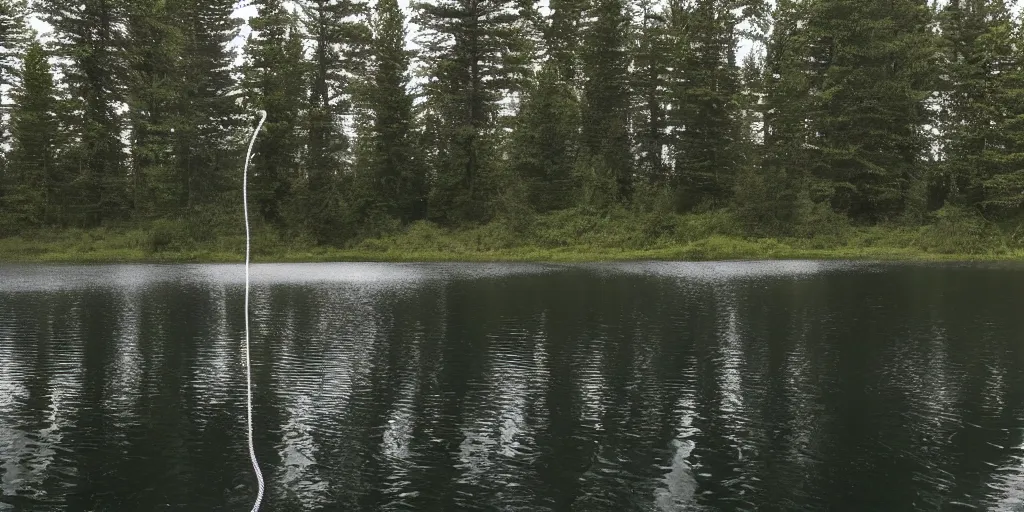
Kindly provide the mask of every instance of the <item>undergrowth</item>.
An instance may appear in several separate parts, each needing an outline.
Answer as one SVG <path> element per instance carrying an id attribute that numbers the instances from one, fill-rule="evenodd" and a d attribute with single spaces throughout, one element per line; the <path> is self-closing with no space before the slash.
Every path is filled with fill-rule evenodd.
<path id="1" fill-rule="evenodd" d="M 318 245 L 304 234 L 283 232 L 265 224 L 254 225 L 252 248 L 254 261 L 337 261 L 360 260 L 395 261 L 497 261 L 559 261 L 632 260 L 638 259 L 701 260 L 810 258 L 873 259 L 1015 259 L 1024 256 L 1024 230 L 1019 222 L 992 223 L 968 211 L 948 207 L 932 214 L 924 225 L 894 223 L 872 226 L 851 226 L 844 218 L 827 211 L 805 211 L 787 235 L 772 237 L 750 234 L 729 210 L 719 210 L 701 214 L 678 215 L 655 208 L 647 211 L 610 208 L 600 212 L 580 208 L 530 216 L 529 222 L 501 218 L 486 224 L 454 228 L 421 221 L 374 236 L 354 239 L 341 246 Z M 162 220 L 137 225 L 114 225 L 91 229 L 46 230 L 0 239 L 0 261 L 99 262 L 151 261 L 158 262 L 241 262 L 245 238 L 241 225 L 222 218 L 201 222 L 193 220 Z"/>

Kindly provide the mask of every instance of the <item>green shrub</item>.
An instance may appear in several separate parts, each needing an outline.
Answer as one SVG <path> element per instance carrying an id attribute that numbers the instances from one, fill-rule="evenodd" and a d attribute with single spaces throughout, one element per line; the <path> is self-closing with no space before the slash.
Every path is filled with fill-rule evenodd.
<path id="1" fill-rule="evenodd" d="M 979 254 L 991 251 L 999 245 L 999 234 L 997 228 L 975 211 L 969 209 L 948 205 L 933 213 L 934 221 L 921 229 L 917 242 L 918 247 L 927 251 L 943 254 Z"/>
<path id="2" fill-rule="evenodd" d="M 150 253 L 157 253 L 174 249 L 180 249 L 181 243 L 187 236 L 187 228 L 183 228 L 182 223 L 168 219 L 159 219 L 152 222 L 146 230 L 146 246 L 143 248 Z"/>
<path id="3" fill-rule="evenodd" d="M 851 227 L 846 216 L 834 211 L 828 202 L 812 200 L 808 192 L 799 195 L 797 206 L 797 216 L 793 231 L 794 236 L 806 239 L 819 239 L 825 243 L 836 245 L 845 244 L 851 231 Z"/>

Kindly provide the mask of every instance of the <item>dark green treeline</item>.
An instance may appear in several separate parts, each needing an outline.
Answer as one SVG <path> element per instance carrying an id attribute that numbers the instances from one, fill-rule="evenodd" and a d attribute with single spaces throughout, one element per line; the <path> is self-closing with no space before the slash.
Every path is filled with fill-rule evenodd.
<path id="1" fill-rule="evenodd" d="M 842 218 L 854 223 L 927 222 L 936 212 L 954 209 L 996 221 L 1019 217 L 1024 203 L 1024 29 L 1011 2 L 1000 0 L 679 0 L 435 0 L 412 3 L 410 19 L 396 0 L 253 0 L 258 10 L 241 56 L 228 46 L 240 29 L 233 0 L 85 0 L 75 9 L 63 0 L 20 0 L 0 0 L 0 84 L 5 86 L 0 169 L 0 233 L 174 219 L 187 221 L 236 215 L 243 150 L 258 108 L 270 114 L 252 161 L 251 199 L 265 225 L 332 244 L 426 220 L 452 226 L 503 220 L 519 225 L 535 214 L 570 208 L 594 215 L 621 206 L 683 213 L 728 208 L 754 234 L 785 234 L 807 216 Z M 25 20 L 34 13 L 54 27 L 53 37 L 40 45 Z M 409 23 L 417 24 L 415 52 L 408 50 Z M 756 50 L 742 59 L 742 41 L 754 41 Z"/>

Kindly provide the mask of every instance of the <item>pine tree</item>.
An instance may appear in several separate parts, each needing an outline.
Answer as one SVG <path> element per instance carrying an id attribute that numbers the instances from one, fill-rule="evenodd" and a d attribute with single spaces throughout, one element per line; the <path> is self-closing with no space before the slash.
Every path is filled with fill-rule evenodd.
<path id="1" fill-rule="evenodd" d="M 752 231 L 773 234 L 784 233 L 792 229 L 796 221 L 798 195 L 805 185 L 804 172 L 808 165 L 806 120 L 811 106 L 808 100 L 808 67 L 805 61 L 808 49 L 804 27 L 807 3 L 796 0 L 779 0 L 772 13 L 773 29 L 766 43 L 765 54 L 756 85 L 747 88 L 756 90 L 762 102 L 757 107 L 762 125 L 760 135 L 761 147 L 750 167 L 737 184 L 735 201 L 738 214 Z"/>
<path id="2" fill-rule="evenodd" d="M 243 83 L 246 105 L 250 111 L 265 110 L 268 116 L 264 133 L 256 145 L 252 159 L 249 195 L 264 219 L 279 224 L 285 221 L 281 207 L 289 197 L 292 184 L 297 177 L 301 136 L 299 132 L 305 87 L 305 64 L 302 51 L 302 38 L 295 15 L 286 10 L 281 0 L 263 0 L 258 4 L 259 14 L 249 21 L 253 31 L 246 45 L 246 60 L 243 71 Z"/>
<path id="3" fill-rule="evenodd" d="M 611 194 L 606 199 L 625 200 L 630 197 L 633 186 L 632 152 L 629 125 L 630 104 L 629 37 L 630 15 L 623 0 L 595 0 L 589 12 L 589 22 L 585 32 L 585 47 L 583 62 L 583 89 L 581 142 L 587 158 L 587 168 L 591 181 L 596 181 L 601 194 Z"/>
<path id="4" fill-rule="evenodd" d="M 545 29 L 545 22 L 539 11 L 539 0 L 517 0 L 514 8 L 517 13 L 516 20 L 508 26 L 504 35 L 505 48 L 502 54 L 501 66 L 506 77 L 506 82 L 502 93 L 505 105 L 506 120 L 512 120 L 518 110 L 518 106 L 524 92 L 532 88 L 535 84 L 537 68 L 541 60 L 544 45 L 543 36 Z"/>
<path id="5" fill-rule="evenodd" d="M 987 48 L 989 64 L 996 78 L 989 110 L 994 113 L 982 156 L 984 198 L 980 205 L 982 212 L 994 219 L 1013 217 L 1024 213 L 1024 28 L 1019 19 L 1014 22 L 1007 13 L 1002 2 L 995 1 L 993 17 L 997 21 L 980 42 Z"/>
<path id="6" fill-rule="evenodd" d="M 544 37 L 547 49 L 547 56 L 552 60 L 557 71 L 559 80 L 576 85 L 576 81 L 579 76 L 581 64 L 582 29 L 584 25 L 583 15 L 587 8 L 588 0 L 550 0 L 548 22 L 544 31 Z"/>
<path id="7" fill-rule="evenodd" d="M 372 203 L 379 206 L 383 213 L 406 223 L 426 217 L 426 177 L 422 166 L 418 161 L 413 132 L 413 100 L 407 90 L 410 53 L 405 50 L 405 18 L 396 0 L 381 0 L 376 3 L 373 22 L 372 62 L 366 107 L 370 128 L 367 134 L 367 171 L 372 177 Z"/>
<path id="8" fill-rule="evenodd" d="M 427 155 L 433 178 L 429 209 L 433 218 L 444 221 L 485 220 L 494 192 L 498 158 L 495 150 L 500 139 L 496 131 L 500 102 L 515 85 L 513 70 L 503 64 L 503 53 L 516 34 L 517 5 L 509 0 L 445 0 L 438 3 L 414 3 L 417 14 L 415 20 L 422 28 L 425 36 L 421 45 L 429 79 L 424 86 L 428 109 L 433 117 L 432 136 L 437 143 Z"/>
<path id="9" fill-rule="evenodd" d="M 510 168 L 515 179 L 526 185 L 530 205 L 534 210 L 542 212 L 568 207 L 573 203 L 574 187 L 573 173 L 579 148 L 579 103 L 570 81 L 564 78 L 560 62 L 551 57 L 542 67 L 538 75 L 536 84 L 526 94 L 517 117 L 510 146 Z"/>
<path id="10" fill-rule="evenodd" d="M 1020 75 L 1020 49 L 1015 46 L 1015 28 L 1007 5 L 999 0 L 952 0 L 939 14 L 944 82 L 941 88 L 943 92 L 942 115 L 944 161 L 934 182 L 938 202 L 968 207 L 991 207 L 1005 202 L 1005 191 L 1011 196 L 1019 191 L 1004 178 L 999 177 L 1005 167 L 1004 157 L 1013 153 L 1004 135 L 1013 131 L 1006 114 L 1015 110 L 1020 102 L 1013 97 Z"/>
<path id="11" fill-rule="evenodd" d="M 172 130 L 178 124 L 175 114 L 174 103 L 181 93 L 178 64 L 183 52 L 183 35 L 175 19 L 181 13 L 169 11 L 169 3 L 164 0 L 135 0 L 128 5 L 128 37 L 131 42 L 126 53 L 129 62 L 127 96 L 131 134 L 133 206 L 136 212 L 143 215 L 155 213 L 165 215 L 175 212 L 188 201 L 188 187 L 174 171 Z"/>
<path id="12" fill-rule="evenodd" d="M 55 155 L 55 145 L 58 128 L 55 116 L 55 91 L 53 77 L 45 50 L 37 41 L 29 46 L 25 55 L 20 85 L 14 94 L 16 104 L 11 116 L 13 143 L 10 157 L 11 163 L 2 188 L 4 192 L 0 199 L 0 211 L 4 212 L 3 224 L 17 228 L 57 223 L 61 219 L 64 200 L 62 179 L 58 174 Z"/>
<path id="13" fill-rule="evenodd" d="M 303 160 L 303 171 L 293 195 L 294 209 L 300 222 L 319 242 L 336 241 L 344 234 L 338 222 L 346 205 L 342 183 L 351 168 L 352 150 L 345 120 L 354 116 L 353 98 L 357 80 L 366 74 L 367 49 L 371 36 L 366 21 L 368 11 L 365 2 L 348 0 L 308 0 L 303 7 L 303 25 L 311 44 L 311 59 L 308 65 L 308 109 L 305 119 L 305 154 Z"/>
<path id="14" fill-rule="evenodd" d="M 0 0 L 0 86 L 7 88 L 17 86 L 19 67 L 22 61 L 21 56 L 34 37 L 27 25 L 26 18 L 29 11 L 25 0 Z"/>
<path id="15" fill-rule="evenodd" d="M 739 70 L 735 61 L 737 16 L 729 9 L 730 3 L 723 0 L 697 0 L 694 4 L 674 17 L 675 24 L 672 30 L 677 39 L 676 47 L 682 53 L 678 58 L 678 74 L 672 88 L 672 123 L 674 131 L 673 157 L 681 208 L 688 209 L 704 204 L 722 205 L 730 198 L 736 174 L 741 166 L 738 143 L 740 137 L 736 99 L 739 92 Z"/>
<path id="16" fill-rule="evenodd" d="M 123 86 L 126 74 L 125 37 L 123 30 L 126 19 L 125 4 L 120 0 L 86 0 L 73 4 L 59 0 L 42 0 L 41 7 L 44 18 L 55 30 L 54 54 L 65 63 L 61 70 L 72 113 L 68 120 L 68 128 L 76 145 L 63 153 L 68 159 L 60 164 L 76 172 L 74 202 L 69 206 L 76 221 L 88 225 L 96 225 L 105 220 L 124 216 L 128 209 L 128 181 L 124 166 L 125 150 L 121 137 L 123 127 L 122 116 L 118 109 L 125 96 Z"/>
<path id="17" fill-rule="evenodd" d="M 667 94 L 669 69 L 673 65 L 668 34 L 668 17 L 649 0 L 642 0 L 639 5 L 641 18 L 634 46 L 633 66 L 634 70 L 633 77 L 635 141 L 638 154 L 638 173 L 651 183 L 667 184 L 670 177 L 663 158 L 664 150 L 667 145 Z"/>
<path id="18" fill-rule="evenodd" d="M 26 0 L 0 0 L 0 86 L 7 88 L 17 86 L 19 67 L 22 61 L 21 57 L 29 44 L 34 41 L 34 37 L 26 22 L 26 17 L 29 12 Z"/>
<path id="19" fill-rule="evenodd" d="M 935 38 L 930 29 L 930 10 L 922 0 L 824 0 L 812 3 L 808 19 L 811 54 L 816 69 L 812 69 L 811 88 L 815 104 L 810 120 L 813 137 L 811 144 L 818 149 L 813 170 L 815 179 L 830 189 L 829 200 L 833 209 L 860 221 L 876 221 L 904 214 L 913 182 L 923 177 L 923 157 L 928 144 L 922 128 L 930 119 L 925 101 L 934 89 Z"/>
<path id="20" fill-rule="evenodd" d="M 7 89 L 17 85 L 19 57 L 31 37 L 27 29 L 26 20 L 27 7 L 24 0 L 0 0 L 0 87 Z M 14 182 L 14 176 L 6 176 L 8 160 L 7 154 L 0 152 L 0 201 L 5 193 L 4 182 Z M 0 145 L 7 145 L 10 141 L 10 135 L 7 124 L 0 121 Z M 0 89 L 0 104 L 6 104 L 8 96 Z"/>
<path id="21" fill-rule="evenodd" d="M 173 151 L 176 180 L 183 188 L 184 195 L 178 206 L 190 211 L 200 208 L 219 208 L 224 194 L 237 198 L 237 187 L 232 186 L 237 180 L 240 141 L 238 135 L 238 106 L 232 93 L 238 87 L 230 69 L 236 54 L 226 47 L 237 33 L 240 21 L 232 18 L 235 4 L 234 0 L 174 0 L 178 6 L 174 12 L 180 13 L 177 23 L 182 33 L 182 49 L 177 67 L 178 79 L 178 92 L 174 98 L 175 116 L 173 139 L 174 147 Z"/>

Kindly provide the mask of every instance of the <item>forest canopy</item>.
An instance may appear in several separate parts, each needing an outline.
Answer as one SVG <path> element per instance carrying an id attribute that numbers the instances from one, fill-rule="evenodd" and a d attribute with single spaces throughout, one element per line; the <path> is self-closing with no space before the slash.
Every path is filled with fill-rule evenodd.
<path id="1" fill-rule="evenodd" d="M 1020 218 L 1024 203 L 1024 30 L 1014 2 L 999 0 L 598 0 L 417 0 L 405 9 L 395 0 L 253 0 L 252 31 L 239 51 L 229 43 L 241 33 L 234 0 L 84 0 L 72 6 L 64 0 L 0 0 L 0 82 L 6 114 L 0 120 L 0 237 L 41 229 L 83 228 L 169 219 L 191 222 L 237 215 L 244 148 L 260 108 L 269 114 L 251 163 L 250 201 L 262 224 L 328 245 L 393 231 L 421 220 L 451 227 L 501 221 L 515 227 L 539 215 L 573 209 L 595 216 L 616 208 L 672 213 L 729 211 L 750 235 L 792 235 L 809 223 L 922 225 L 953 214 L 990 223 Z M 28 27 L 31 16 L 47 22 L 53 32 L 42 39 Z"/>

